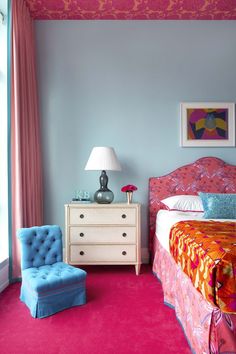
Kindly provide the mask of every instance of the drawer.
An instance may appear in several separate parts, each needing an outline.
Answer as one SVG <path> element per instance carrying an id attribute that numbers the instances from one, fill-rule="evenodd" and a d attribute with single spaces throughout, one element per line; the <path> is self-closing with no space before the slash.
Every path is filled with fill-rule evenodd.
<path id="1" fill-rule="evenodd" d="M 115 224 L 120 225 L 125 225 L 129 224 L 134 226 L 136 222 L 136 208 L 110 208 L 112 207 L 106 208 L 107 207 L 101 208 L 102 207 L 96 208 L 75 208 L 71 207 L 69 210 L 69 223 L 75 225 L 80 224 L 100 224 L 111 225 Z"/>
<path id="2" fill-rule="evenodd" d="M 74 263 L 87 263 L 91 262 L 95 263 L 104 262 L 136 262 L 136 245 L 70 245 L 70 261 Z"/>
<path id="3" fill-rule="evenodd" d="M 122 227 L 124 226 L 106 226 L 108 227 L 102 226 L 77 226 L 69 228 L 69 242 L 72 243 L 127 243 L 131 243 L 136 244 L 136 227 L 128 226 Z"/>

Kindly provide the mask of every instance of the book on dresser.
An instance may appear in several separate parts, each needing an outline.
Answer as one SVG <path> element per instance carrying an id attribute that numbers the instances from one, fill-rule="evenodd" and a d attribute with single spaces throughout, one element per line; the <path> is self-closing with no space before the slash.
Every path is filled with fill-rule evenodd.
<path id="1" fill-rule="evenodd" d="M 72 265 L 105 264 L 115 264 L 120 265 L 129 264 L 135 266 L 136 275 L 140 274 L 141 260 L 140 219 L 141 207 L 139 203 L 135 203 L 127 204 L 123 203 L 101 204 L 93 203 L 87 204 L 71 203 L 65 205 L 65 230 L 66 240 L 65 244 L 66 250 L 66 262 Z"/>

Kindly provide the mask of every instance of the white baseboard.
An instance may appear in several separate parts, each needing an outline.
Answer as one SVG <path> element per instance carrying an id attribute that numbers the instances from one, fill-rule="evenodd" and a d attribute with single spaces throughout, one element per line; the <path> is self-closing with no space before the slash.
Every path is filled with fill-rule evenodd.
<path id="1" fill-rule="evenodd" d="M 0 263 L 0 292 L 2 292 L 9 284 L 9 261 L 8 259 Z M 142 248 L 141 251 L 141 255 L 142 263 L 144 264 L 148 264 L 149 262 L 149 252 L 148 248 Z M 64 249 L 63 250 L 64 252 Z"/>
<path id="2" fill-rule="evenodd" d="M 141 251 L 141 255 L 142 263 L 144 264 L 148 264 L 149 262 L 149 249 L 147 248 L 142 248 Z"/>
<path id="3" fill-rule="evenodd" d="M 8 259 L 3 262 L 0 263 L 0 292 L 2 292 L 9 284 L 9 261 Z"/>

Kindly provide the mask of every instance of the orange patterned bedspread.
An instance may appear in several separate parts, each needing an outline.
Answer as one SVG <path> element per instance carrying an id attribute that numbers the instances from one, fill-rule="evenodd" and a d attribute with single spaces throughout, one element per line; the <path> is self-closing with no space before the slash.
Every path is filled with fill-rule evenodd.
<path id="1" fill-rule="evenodd" d="M 189 221 L 182 221 L 177 223 L 172 227 L 170 235 L 170 251 L 175 260 L 181 267 L 185 273 L 189 276 L 197 290 L 201 292 L 205 299 L 219 307 L 223 312 L 230 313 L 236 313 L 236 222 L 204 221 L 198 221 L 193 220 Z"/>

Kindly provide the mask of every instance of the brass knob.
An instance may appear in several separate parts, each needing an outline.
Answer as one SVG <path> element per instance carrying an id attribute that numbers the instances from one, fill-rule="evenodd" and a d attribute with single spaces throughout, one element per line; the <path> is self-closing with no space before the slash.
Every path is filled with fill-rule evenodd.
<path id="1" fill-rule="evenodd" d="M 80 237 L 84 237 L 84 233 L 81 232 L 80 235 Z"/>
<path id="2" fill-rule="evenodd" d="M 122 255 L 126 255 L 128 253 L 126 251 L 122 251 Z"/>
<path id="3" fill-rule="evenodd" d="M 80 214 L 80 218 L 83 219 L 84 217 L 84 215 L 82 214 Z"/>
<path id="4" fill-rule="evenodd" d="M 125 233 L 123 233 L 122 236 L 125 237 L 128 235 Z"/>
<path id="5" fill-rule="evenodd" d="M 122 214 L 122 218 L 125 219 L 126 218 L 126 214 Z"/>
<path id="6" fill-rule="evenodd" d="M 84 255 L 84 251 L 80 251 L 80 255 L 83 256 Z"/>

